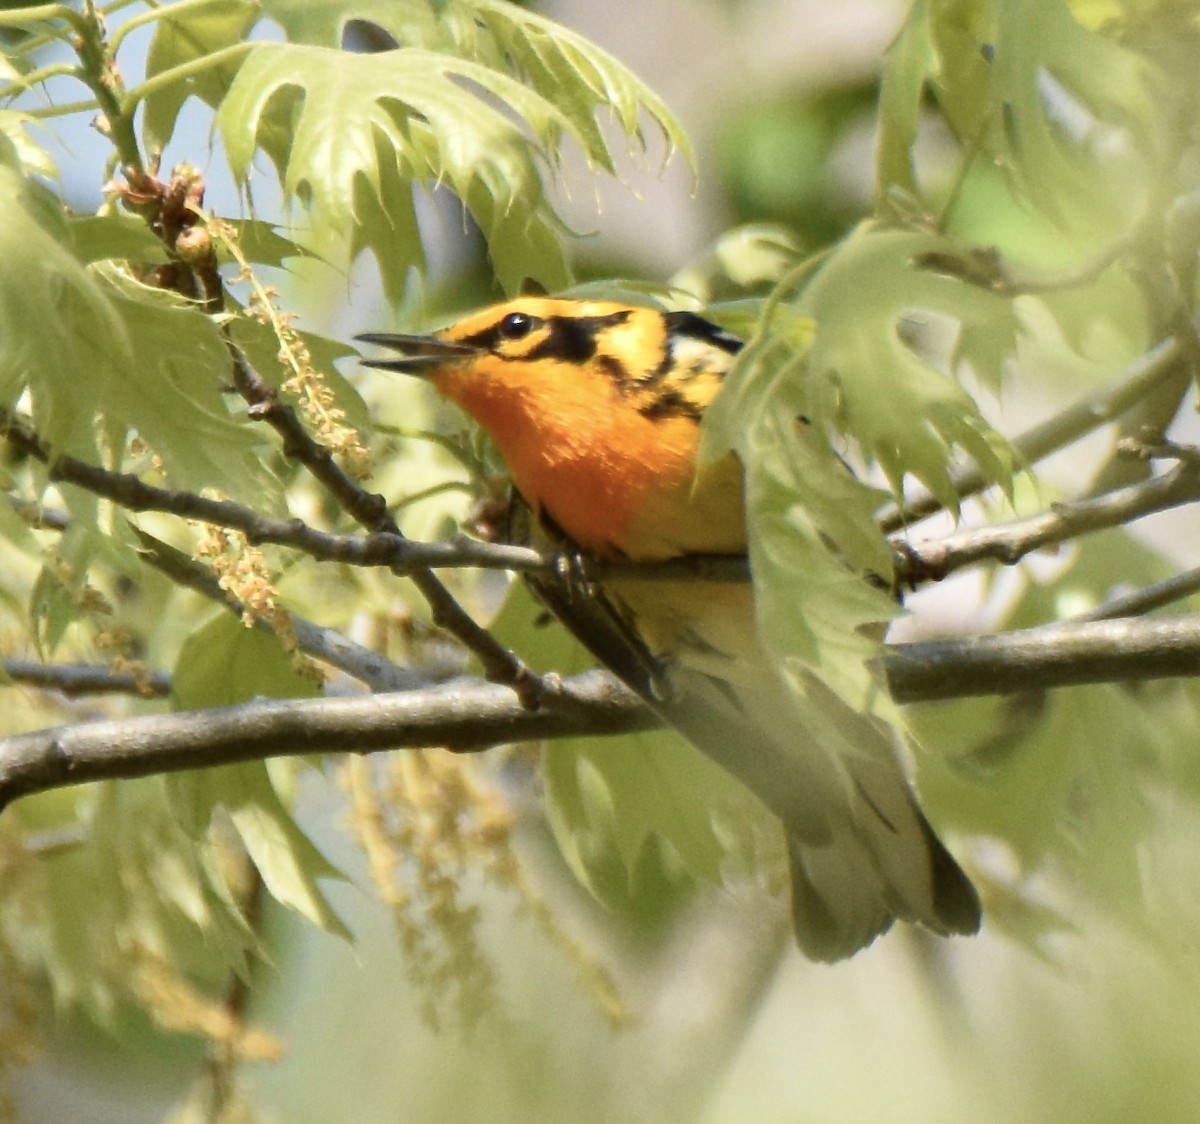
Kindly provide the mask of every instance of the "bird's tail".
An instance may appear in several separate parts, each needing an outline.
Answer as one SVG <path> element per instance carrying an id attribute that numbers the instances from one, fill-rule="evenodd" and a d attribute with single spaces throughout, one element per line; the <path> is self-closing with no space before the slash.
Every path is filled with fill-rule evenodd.
<path id="1" fill-rule="evenodd" d="M 945 935 L 974 933 L 982 913 L 975 888 L 937 837 L 918 806 L 899 761 L 892 735 L 881 723 L 854 710 L 812 675 L 800 686 L 784 680 L 758 643 L 750 589 L 744 585 L 733 587 L 627 581 L 605 589 L 614 612 L 593 617 L 575 632 L 607 665 L 620 668 L 631 630 L 666 683 L 661 691 L 634 666 L 628 680 L 662 716 L 700 750 L 743 783 L 783 822 L 791 864 L 794 926 L 799 947 L 814 960 L 835 961 L 852 955 L 901 918 Z M 554 605 L 569 624 L 580 606 Z"/>
<path id="2" fill-rule="evenodd" d="M 782 707 L 776 690 L 756 685 L 748 702 L 744 690 L 685 671 L 676 676 L 677 692 L 666 715 L 696 746 L 745 783 L 781 819 L 786 833 L 791 870 L 793 920 L 798 945 L 812 960 L 835 961 L 848 957 L 887 930 L 898 917 L 943 935 L 975 933 L 980 925 L 981 909 L 976 889 L 938 838 L 919 807 L 898 760 L 891 737 L 880 724 L 856 712 L 814 680 L 801 700 L 787 699 Z"/>

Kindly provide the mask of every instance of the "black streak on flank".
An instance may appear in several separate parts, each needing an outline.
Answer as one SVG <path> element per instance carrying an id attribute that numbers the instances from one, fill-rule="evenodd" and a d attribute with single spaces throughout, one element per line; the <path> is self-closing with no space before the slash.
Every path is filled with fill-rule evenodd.
<path id="1" fill-rule="evenodd" d="M 619 359 L 611 355 L 601 354 L 596 357 L 596 364 L 612 381 L 620 392 L 626 392 L 633 388 L 633 380 L 631 375 Z"/>
<path id="2" fill-rule="evenodd" d="M 703 415 L 703 410 L 699 405 L 677 389 L 672 388 L 656 395 L 650 401 L 638 408 L 638 413 L 649 420 L 660 420 L 672 417 L 687 417 L 699 423 Z"/>

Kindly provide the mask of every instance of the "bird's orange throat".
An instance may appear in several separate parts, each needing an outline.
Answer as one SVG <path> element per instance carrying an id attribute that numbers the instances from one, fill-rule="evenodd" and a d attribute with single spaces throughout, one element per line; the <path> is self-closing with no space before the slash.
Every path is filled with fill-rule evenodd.
<path id="1" fill-rule="evenodd" d="M 547 514 L 577 545 L 600 556 L 650 557 L 679 551 L 645 546 L 655 538 L 646 534 L 647 522 L 678 519 L 690 503 L 700 431 L 694 419 L 679 417 L 651 419 L 634 410 L 613 381 L 580 378 L 570 367 L 506 364 L 501 372 L 491 372 L 486 358 L 443 370 L 432 377 L 440 392 L 463 408 L 489 433 L 509 467 L 519 490 L 536 511 Z"/>

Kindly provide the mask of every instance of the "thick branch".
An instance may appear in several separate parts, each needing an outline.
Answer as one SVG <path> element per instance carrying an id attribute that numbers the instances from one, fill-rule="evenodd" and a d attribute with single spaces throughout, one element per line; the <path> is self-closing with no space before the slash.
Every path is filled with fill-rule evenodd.
<path id="1" fill-rule="evenodd" d="M 576 676 L 547 692 L 537 711 L 525 709 L 509 688 L 468 679 L 420 691 L 323 699 L 261 700 L 224 708 L 83 723 L 0 739 L 0 808 L 21 795 L 56 787 L 105 778 L 141 776 L 279 756 L 441 746 L 460 751 L 478 751 L 499 743 L 565 736 L 613 734 L 651 728 L 659 722 L 626 687 L 607 673 L 591 672 Z"/>
<path id="2" fill-rule="evenodd" d="M 345 698 L 258 701 L 221 709 L 91 722 L 0 739 L 0 808 L 21 795 L 90 780 L 131 777 L 288 755 L 442 746 L 466 752 L 517 740 L 604 735 L 654 728 L 660 723 L 635 694 L 608 672 L 595 671 L 576 676 L 547 692 L 540 710 L 527 710 L 507 687 L 466 679 L 418 691 Z M 1200 615 L 1171 618 L 1056 624 L 1002 635 L 886 646 L 881 672 L 894 698 L 901 703 L 1021 692 L 1088 683 L 1125 682 L 1200 674 Z"/>
<path id="3" fill-rule="evenodd" d="M 944 699 L 1005 694 L 1067 686 L 1200 675 L 1200 615 L 1174 617 L 1067 622 L 993 635 L 887 646 L 882 662 L 883 677 L 893 698 L 901 704 Z"/>

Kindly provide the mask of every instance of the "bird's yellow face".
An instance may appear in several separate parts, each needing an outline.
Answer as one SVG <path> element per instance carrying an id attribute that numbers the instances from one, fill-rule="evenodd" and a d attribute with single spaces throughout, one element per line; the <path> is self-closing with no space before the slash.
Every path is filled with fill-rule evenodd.
<path id="1" fill-rule="evenodd" d="M 604 302 L 522 298 L 472 314 L 431 337 L 373 335 L 361 338 L 409 352 L 405 358 L 372 362 L 374 366 L 423 375 L 479 422 L 496 444 L 524 497 L 582 548 L 599 555 L 651 559 L 693 552 L 734 553 L 744 548 L 740 470 L 732 459 L 696 476 L 699 422 L 741 343 L 697 316 Z"/>

